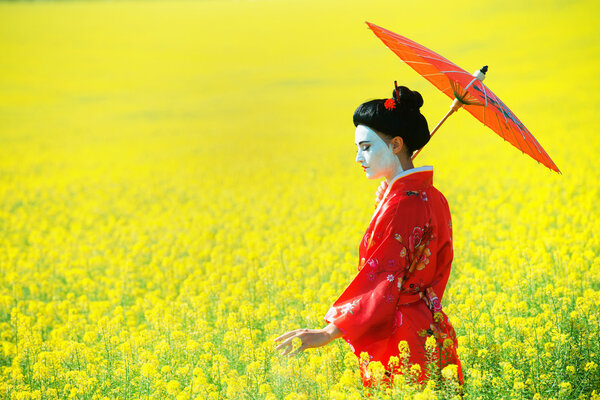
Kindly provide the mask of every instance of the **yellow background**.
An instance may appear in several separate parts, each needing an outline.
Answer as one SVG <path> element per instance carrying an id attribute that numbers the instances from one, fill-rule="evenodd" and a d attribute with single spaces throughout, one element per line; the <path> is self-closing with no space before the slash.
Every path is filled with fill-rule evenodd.
<path id="1" fill-rule="evenodd" d="M 364 100 L 390 97 L 394 80 L 420 92 L 426 100 L 422 110 L 432 128 L 446 112 L 451 101 L 402 62 L 365 25 L 366 20 L 423 44 L 470 72 L 488 64 L 486 84 L 518 115 L 563 173 L 557 175 L 514 148 L 463 110 L 452 116 L 415 160 L 416 165 L 434 165 L 434 184 L 447 196 L 453 216 L 456 260 L 443 304 L 459 335 L 468 392 L 475 396 L 567 396 L 578 391 L 589 397 L 598 375 L 599 344 L 577 347 L 597 340 L 600 280 L 597 158 L 600 151 L 598 129 L 600 49 L 597 2 L 534 2 L 260 1 L 0 2 L 0 325 L 1 331 L 0 390 L 17 399 L 20 394 L 95 396 L 211 398 L 261 396 L 350 397 L 348 375 L 330 365 L 343 364 L 348 348 L 341 340 L 289 362 L 278 358 L 269 341 L 289 329 L 323 327 L 323 315 L 355 274 L 357 245 L 369 221 L 377 182 L 368 181 L 355 162 L 353 111 Z M 509 360 L 520 373 L 500 372 L 494 365 Z M 573 320 L 589 341 L 574 336 Z"/>

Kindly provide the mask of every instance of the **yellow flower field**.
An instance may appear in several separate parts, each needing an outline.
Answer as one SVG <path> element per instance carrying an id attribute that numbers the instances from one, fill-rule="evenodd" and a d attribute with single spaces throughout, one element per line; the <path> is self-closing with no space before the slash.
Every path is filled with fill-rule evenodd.
<path id="1" fill-rule="evenodd" d="M 443 305 L 456 330 L 465 376 L 464 399 L 600 399 L 600 181 L 598 177 L 600 84 L 599 6 L 597 2 L 410 2 L 337 0 L 243 1 L 95 1 L 1 2 L 0 11 L 0 399 L 450 399 L 456 394 L 455 369 L 442 370 L 442 379 L 420 388 L 404 380 L 392 389 L 369 392 L 362 387 L 356 359 L 343 339 L 288 359 L 273 351 L 273 339 L 290 329 L 325 327 L 324 314 L 356 273 L 358 245 L 372 213 L 377 182 L 367 180 L 355 161 L 353 110 L 366 99 L 390 97 L 394 80 L 420 92 L 426 101 L 422 110 L 432 128 L 448 109 L 451 101 L 397 58 L 366 28 L 366 20 L 418 41 L 470 71 L 489 64 L 486 84 L 516 113 L 562 170 L 560 176 L 525 156 L 463 110 L 450 118 L 416 159 L 416 165 L 434 165 L 434 183 L 447 197 L 453 218 L 455 260 Z"/>

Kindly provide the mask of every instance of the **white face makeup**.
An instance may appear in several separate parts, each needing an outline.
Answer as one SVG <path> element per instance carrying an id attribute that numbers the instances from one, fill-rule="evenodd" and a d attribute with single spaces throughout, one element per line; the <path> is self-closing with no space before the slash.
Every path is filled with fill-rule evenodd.
<path id="1" fill-rule="evenodd" d="M 392 150 L 391 145 L 387 145 L 379 136 L 376 132 L 364 125 L 357 125 L 355 133 L 355 143 L 357 146 L 357 152 L 356 161 L 359 162 L 365 171 L 367 179 L 377 179 L 385 176 L 388 181 L 399 173 L 403 171 L 399 160 Z"/>

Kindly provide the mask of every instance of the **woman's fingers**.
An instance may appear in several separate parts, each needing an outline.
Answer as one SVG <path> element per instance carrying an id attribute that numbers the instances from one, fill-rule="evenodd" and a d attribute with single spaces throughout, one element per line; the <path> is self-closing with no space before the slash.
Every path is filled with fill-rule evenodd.
<path id="1" fill-rule="evenodd" d="M 332 340 L 330 334 L 324 329 L 297 329 L 280 336 L 274 341 L 280 341 L 282 342 L 275 347 L 275 350 L 279 350 L 283 349 L 282 356 L 287 354 L 291 356 L 310 348 L 324 346 Z M 298 347 L 294 350 L 294 340 L 299 340 L 300 342 Z"/>
<path id="2" fill-rule="evenodd" d="M 284 356 L 290 352 L 293 348 L 292 344 L 291 343 L 287 343 L 285 348 L 283 352 L 282 351 L 281 356 Z"/>
<path id="3" fill-rule="evenodd" d="M 288 332 L 273 340 L 276 341 L 282 341 L 275 348 L 275 350 L 279 350 L 284 349 L 280 356 L 284 356 L 286 355 L 291 356 L 307 348 L 304 342 L 301 340 L 302 344 L 297 349 L 293 350 L 293 340 L 298 338 L 301 339 L 300 337 L 303 333 L 303 330 L 299 329 L 292 331 Z"/>
<path id="4" fill-rule="evenodd" d="M 274 339 L 275 342 L 283 340 L 287 338 L 296 334 L 298 330 L 293 330 L 295 331 L 290 331 Z"/>
<path id="5" fill-rule="evenodd" d="M 380 185 L 377 190 L 376 195 L 376 197 L 375 201 L 377 202 L 381 201 L 382 198 L 386 190 L 388 185 L 386 181 L 384 179 Z"/>
<path id="6" fill-rule="evenodd" d="M 283 341 L 278 345 L 275 348 L 275 350 L 278 350 L 284 347 L 285 346 L 291 345 L 292 340 L 297 336 L 295 335 L 289 337 Z"/>
<path id="7" fill-rule="evenodd" d="M 276 347 L 275 350 L 282 350 L 283 348 L 283 352 L 281 354 L 282 356 L 288 353 L 292 350 L 293 347 L 291 341 L 286 340 Z"/>
<path id="8" fill-rule="evenodd" d="M 279 350 L 284 349 L 280 356 L 284 356 L 289 353 L 293 350 L 293 340 L 300 337 L 304 332 L 301 328 L 293 331 L 288 332 L 275 339 L 274 341 L 283 341 L 275 347 L 275 350 Z M 299 347 L 301 351 L 305 349 L 304 343 Z M 295 354 L 299 351 L 297 348 L 296 350 L 291 353 Z M 293 354 L 289 354 L 290 356 Z"/>
<path id="9" fill-rule="evenodd" d="M 295 350 L 288 354 L 289 358 L 290 357 L 299 353 L 300 352 L 305 350 L 306 348 L 304 344 L 303 344 Z"/>

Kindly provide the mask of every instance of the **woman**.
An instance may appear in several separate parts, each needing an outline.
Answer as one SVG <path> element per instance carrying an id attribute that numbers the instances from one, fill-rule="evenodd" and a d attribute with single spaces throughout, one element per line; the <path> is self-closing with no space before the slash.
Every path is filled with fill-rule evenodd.
<path id="1" fill-rule="evenodd" d="M 356 161 L 360 163 L 369 179 L 386 178 L 378 194 L 381 198 L 359 247 L 358 274 L 328 311 L 324 319 L 330 324 L 323 329 L 301 329 L 288 332 L 274 340 L 280 343 L 275 349 L 284 349 L 282 355 L 291 354 L 309 348 L 322 346 L 339 337 L 343 337 L 358 357 L 365 351 L 371 360 L 360 363 L 364 385 L 370 386 L 372 380 L 366 365 L 371 361 L 380 361 L 386 368 L 386 378 L 416 363 L 422 366 L 418 381 L 426 380 L 428 363 L 433 361 L 440 370 L 449 364 L 457 364 L 458 383 L 462 384 L 462 371 L 456 350 L 458 345 L 454 330 L 440 304 L 449 277 L 453 255 L 451 218 L 447 201 L 441 193 L 432 186 L 433 169 L 429 166 L 414 168 L 411 155 L 426 144 L 430 137 L 427 122 L 419 110 L 423 103 L 422 95 L 403 86 L 396 87 L 391 98 L 372 100 L 360 105 L 354 113 L 355 141 L 358 148 Z M 400 348 L 406 346 L 407 341 L 409 348 L 408 365 L 389 365 L 391 356 L 400 357 Z M 303 344 L 291 353 L 293 338 L 299 338 Z"/>

